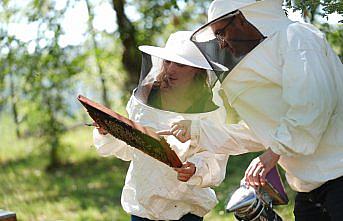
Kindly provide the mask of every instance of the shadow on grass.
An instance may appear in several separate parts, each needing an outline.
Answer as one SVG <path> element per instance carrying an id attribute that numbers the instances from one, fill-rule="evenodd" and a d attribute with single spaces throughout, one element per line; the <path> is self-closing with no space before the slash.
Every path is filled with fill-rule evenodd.
<path id="1" fill-rule="evenodd" d="M 115 204 L 120 205 L 121 190 L 124 184 L 125 175 L 128 167 L 128 163 L 112 158 L 104 159 L 101 158 L 97 159 L 90 159 L 79 162 L 76 164 L 67 164 L 55 170 L 50 174 L 47 174 L 53 182 L 52 186 L 57 189 L 59 198 L 68 197 L 78 201 L 81 208 L 85 209 L 88 207 L 97 207 L 102 208 L 103 205 L 111 205 Z"/>
<path id="2" fill-rule="evenodd" d="M 20 204 L 30 204 L 33 206 L 36 204 L 49 203 L 53 204 L 57 202 L 67 201 L 71 204 L 75 205 L 73 210 L 86 210 L 90 208 L 100 211 L 100 212 L 108 207 L 120 207 L 120 202 L 121 190 L 123 186 L 126 173 L 129 163 L 115 158 L 89 158 L 73 163 L 68 163 L 49 172 L 45 170 L 48 160 L 46 157 L 39 155 L 31 155 L 26 158 L 9 161 L 1 165 L 2 171 L 2 175 L 0 175 L 0 186 L 2 190 L 8 194 L 8 197 L 13 197 L 11 201 L 15 201 Z M 30 197 L 23 199 L 14 199 L 18 196 L 15 194 L 19 192 L 23 195 L 30 191 L 33 192 L 43 192 L 43 194 L 34 194 Z"/>

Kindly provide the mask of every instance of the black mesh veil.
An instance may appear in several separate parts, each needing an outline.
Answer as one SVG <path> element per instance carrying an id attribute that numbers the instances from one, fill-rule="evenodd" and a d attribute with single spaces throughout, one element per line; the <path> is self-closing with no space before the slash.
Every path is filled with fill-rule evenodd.
<path id="1" fill-rule="evenodd" d="M 143 52 L 142 53 L 142 60 L 140 76 L 139 83 L 140 85 L 143 80 L 144 80 L 146 76 L 149 72 L 152 67 L 151 55 L 150 57 L 150 55 Z"/>
<path id="2" fill-rule="evenodd" d="M 191 39 L 202 53 L 215 72 L 221 83 L 230 72 L 241 60 L 265 38 L 259 31 L 258 29 L 249 22 L 239 10 L 228 13 L 218 18 L 196 30 L 191 37 Z"/>
<path id="3" fill-rule="evenodd" d="M 212 71 L 168 60 L 142 52 L 142 63 L 139 83 L 135 91 L 134 96 L 141 102 L 149 106 L 163 110 L 184 113 L 198 113 L 212 111 L 218 107 L 212 102 L 213 96 L 212 88 L 216 81 L 216 74 Z"/>

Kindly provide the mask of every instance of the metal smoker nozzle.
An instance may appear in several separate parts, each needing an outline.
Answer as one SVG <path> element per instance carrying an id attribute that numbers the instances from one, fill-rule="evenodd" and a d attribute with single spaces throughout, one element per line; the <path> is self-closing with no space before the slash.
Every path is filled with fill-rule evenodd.
<path id="1" fill-rule="evenodd" d="M 257 189 L 250 187 L 242 180 L 239 188 L 233 193 L 228 202 L 226 206 L 226 212 L 233 212 L 236 219 L 240 221 L 282 221 L 282 219 L 273 209 L 273 205 L 284 205 L 288 203 L 288 198 L 283 186 L 280 176 L 276 167 L 274 167 L 267 175 L 266 179 L 267 181 L 266 185 Z"/>
<path id="2" fill-rule="evenodd" d="M 229 212 L 233 212 L 239 209 L 250 206 L 251 205 L 256 201 L 257 196 L 254 188 L 244 185 L 242 185 L 234 192 L 229 201 L 226 207 L 226 211 Z"/>
<path id="3" fill-rule="evenodd" d="M 236 219 L 240 221 L 282 221 L 282 218 L 273 210 L 272 205 L 272 200 L 267 193 L 261 194 L 263 192 L 256 190 L 252 187 L 246 186 L 247 185 L 242 185 L 234 192 L 229 201 L 226 207 L 226 212 L 233 212 Z"/>

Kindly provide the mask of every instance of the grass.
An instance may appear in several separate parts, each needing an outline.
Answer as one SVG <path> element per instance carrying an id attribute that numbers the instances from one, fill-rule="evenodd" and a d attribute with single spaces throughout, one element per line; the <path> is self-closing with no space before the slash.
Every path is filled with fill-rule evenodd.
<path id="1" fill-rule="evenodd" d="M 11 120 L 3 116 L 0 120 L 0 166 L 0 209 L 16 212 L 18 220 L 30 220 L 34 221 L 47 220 L 107 220 L 120 221 L 129 220 L 129 216 L 122 209 L 120 203 L 121 190 L 124 183 L 125 175 L 129 164 L 114 158 L 101 158 L 92 147 L 91 128 L 79 128 L 70 132 L 63 137 L 63 152 L 64 165 L 56 170 L 48 172 L 45 169 L 48 164 L 48 150 L 40 145 L 40 138 L 16 139 Z M 242 156 L 234 156 L 229 159 L 226 179 L 219 187 L 215 188 L 220 202 L 204 219 L 210 221 L 234 220 L 232 215 L 224 213 L 223 209 L 228 194 L 236 188 L 249 162 L 256 154 L 247 154 Z M 277 208 L 278 213 L 286 220 L 294 220 L 292 213 L 293 204 Z M 294 195 L 287 186 L 287 190 L 292 202 Z"/>

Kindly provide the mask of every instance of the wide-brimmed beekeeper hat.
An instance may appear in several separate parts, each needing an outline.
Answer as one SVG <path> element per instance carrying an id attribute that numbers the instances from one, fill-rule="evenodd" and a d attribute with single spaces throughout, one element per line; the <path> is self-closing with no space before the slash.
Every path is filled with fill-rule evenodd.
<path id="1" fill-rule="evenodd" d="M 208 62 L 201 52 L 197 47 L 190 39 L 192 32 L 190 31 L 179 31 L 170 35 L 165 46 L 166 47 L 149 46 L 145 45 L 139 46 L 139 50 L 143 52 L 162 59 L 182 64 L 203 69 L 211 70 L 212 69 Z"/>

